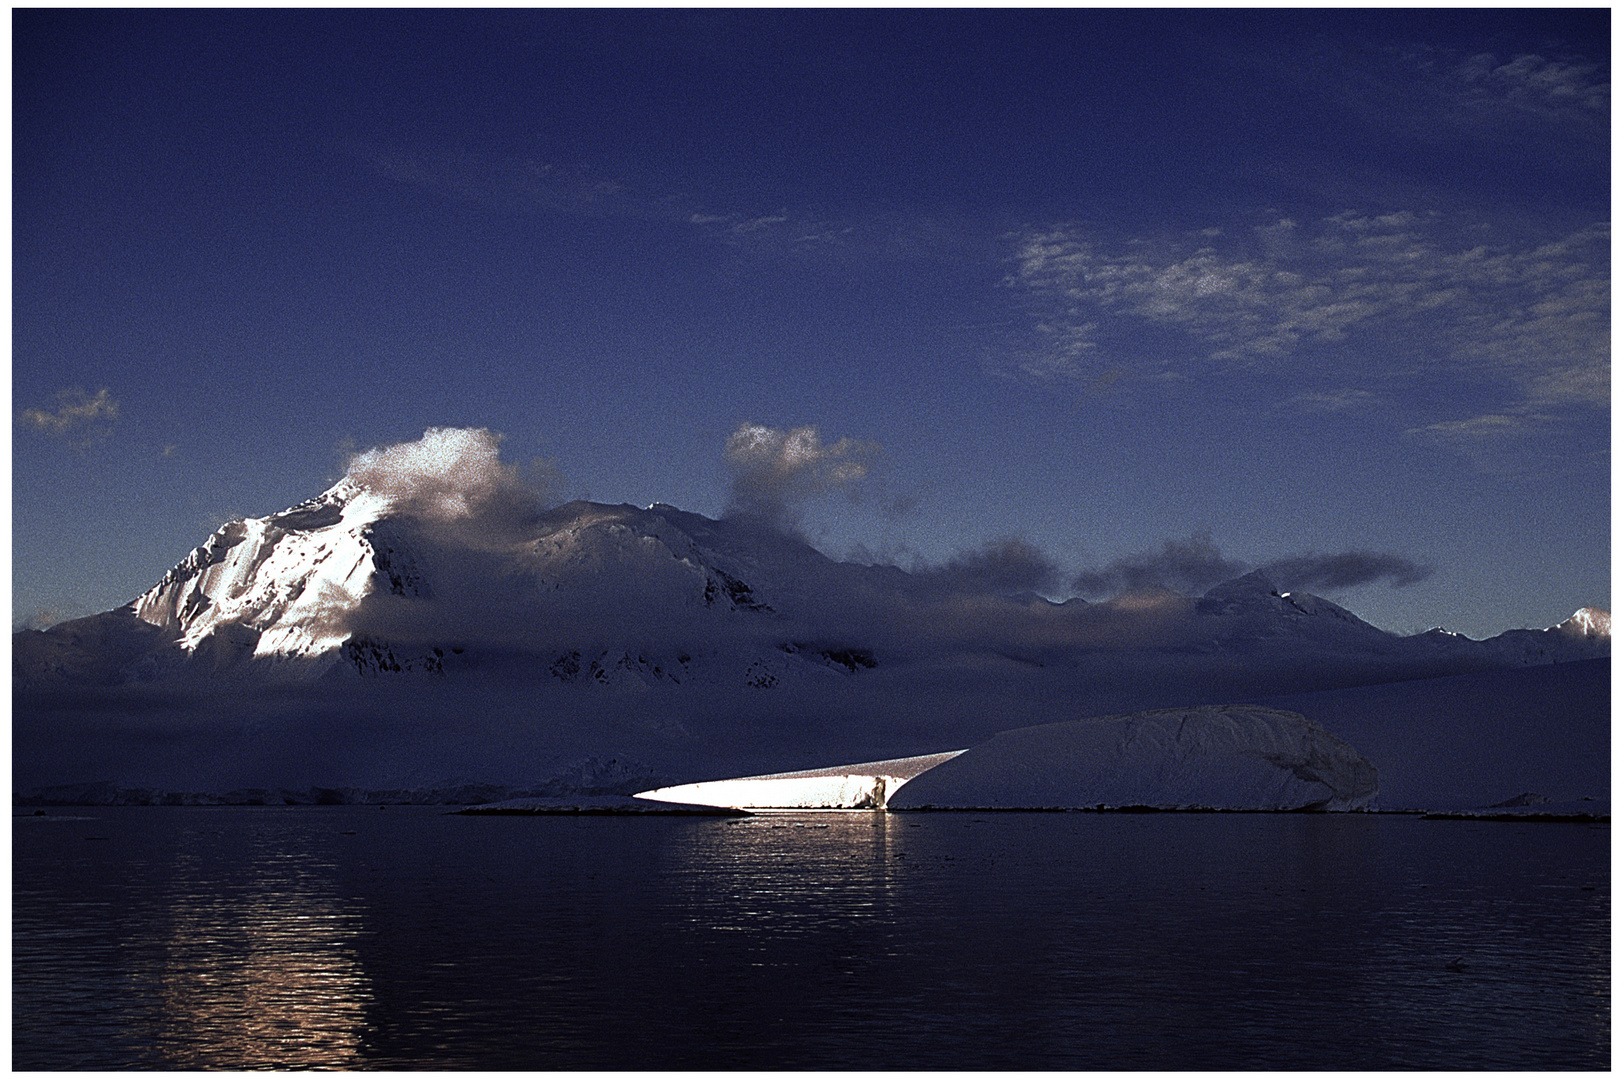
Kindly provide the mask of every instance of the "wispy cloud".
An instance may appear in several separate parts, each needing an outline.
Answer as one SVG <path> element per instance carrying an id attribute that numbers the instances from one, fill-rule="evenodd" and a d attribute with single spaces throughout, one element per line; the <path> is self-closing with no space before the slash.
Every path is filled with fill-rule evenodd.
<path id="1" fill-rule="evenodd" d="M 68 437 L 79 443 L 87 443 L 105 435 L 109 424 L 119 416 L 119 403 L 106 387 L 91 395 L 81 388 L 60 391 L 57 396 L 60 404 L 53 410 L 32 407 L 21 410 L 20 419 L 24 425 L 40 431 Z"/>
<path id="2" fill-rule="evenodd" d="M 342 149 L 388 179 L 410 186 L 437 191 L 457 200 L 503 210 L 519 212 L 546 210 L 584 214 L 646 212 L 652 208 L 644 201 L 630 198 L 621 182 L 580 166 L 568 165 L 539 158 L 487 153 L 427 151 L 357 142 L 341 144 Z"/>
<path id="3" fill-rule="evenodd" d="M 1184 594 L 1197 594 L 1222 581 L 1245 573 L 1249 568 L 1243 563 L 1225 558 L 1209 534 L 1197 533 L 1186 539 L 1164 541 L 1159 549 L 1120 558 L 1105 567 L 1080 573 L 1072 583 L 1072 589 L 1082 597 L 1097 598 L 1156 589 L 1167 589 Z"/>
<path id="4" fill-rule="evenodd" d="M 1333 409 L 1376 404 L 1376 382 L 1396 392 L 1418 377 L 1444 377 L 1503 386 L 1503 412 L 1574 405 L 1609 405 L 1609 227 L 1600 223 L 1536 243 L 1496 238 L 1485 225 L 1453 223 L 1440 215 L 1398 211 L 1377 214 L 1348 211 L 1303 224 L 1287 218 L 1242 230 L 1214 228 L 1177 236 L 1113 239 L 1077 225 L 1034 231 L 1016 238 L 1015 269 L 1005 282 L 1025 299 L 1033 318 L 1031 345 L 1015 362 L 1022 373 L 1040 379 L 1091 379 L 1102 369 L 1128 365 L 1142 378 L 1177 378 L 1196 367 L 1205 372 L 1284 364 L 1333 384 L 1298 398 L 1298 404 Z M 1147 332 L 1174 335 L 1185 344 L 1147 361 L 1138 342 Z"/>
<path id="5" fill-rule="evenodd" d="M 1159 548 L 1121 558 L 1106 566 L 1078 574 L 1071 586 L 1082 597 L 1094 598 L 1166 591 L 1195 596 L 1218 584 L 1257 568 L 1279 588 L 1336 591 L 1385 581 L 1395 588 L 1415 584 L 1432 574 L 1432 568 L 1396 554 L 1357 550 L 1325 554 L 1309 553 L 1278 559 L 1257 566 L 1225 556 L 1207 533 L 1195 533 L 1188 538 L 1164 541 Z"/>
<path id="6" fill-rule="evenodd" d="M 1326 64 L 1297 66 L 1288 75 L 1290 87 L 1335 103 L 1341 119 L 1359 130 L 1393 140 L 1395 156 L 1401 158 L 1404 147 L 1514 146 L 1519 155 L 1557 152 L 1604 168 L 1608 143 L 1610 90 L 1603 65 L 1592 59 L 1605 48 L 1596 41 L 1546 42 L 1543 52 L 1466 52 L 1435 43 L 1408 40 L 1372 50 L 1360 44 L 1345 45 Z"/>
<path id="7" fill-rule="evenodd" d="M 1576 112 L 1602 118 L 1609 112 L 1609 84 L 1601 78 L 1599 65 L 1579 60 L 1552 59 L 1536 54 L 1519 54 L 1507 59 L 1492 53 L 1482 53 L 1432 69 L 1453 82 L 1464 100 L 1475 105 L 1506 105 L 1547 117 L 1553 114 L 1564 115 Z"/>
<path id="8" fill-rule="evenodd" d="M 1321 555 L 1307 554 L 1273 561 L 1260 567 L 1261 572 L 1280 587 L 1287 590 L 1304 589 L 1339 590 L 1385 581 L 1395 588 L 1413 585 L 1431 575 L 1433 568 L 1396 555 L 1362 550 Z"/>
<path id="9" fill-rule="evenodd" d="M 1579 433 L 1574 431 L 1559 412 L 1551 413 L 1521 410 L 1512 412 L 1492 412 L 1408 427 L 1401 433 L 1408 440 L 1445 449 L 1470 462 L 1480 472 L 1502 476 L 1545 476 L 1575 470 L 1604 473 L 1609 467 L 1610 447 L 1607 428 Z"/>
<path id="10" fill-rule="evenodd" d="M 1368 390 L 1353 388 L 1340 388 L 1335 390 L 1306 392 L 1295 395 L 1284 403 L 1287 407 L 1300 413 L 1341 414 L 1358 413 L 1373 409 L 1386 407 L 1392 404 L 1384 397 Z"/>
<path id="11" fill-rule="evenodd" d="M 1409 429 L 1406 434 L 1425 438 L 1441 443 L 1477 443 L 1481 438 L 1518 434 L 1528 429 L 1531 423 L 1526 417 L 1501 413 L 1491 413 L 1460 420 L 1443 421 Z"/>
<path id="12" fill-rule="evenodd" d="M 977 549 L 959 553 L 939 567 L 914 567 L 913 576 L 929 587 L 947 592 L 1009 594 L 1025 592 L 1045 593 L 1051 591 L 1060 579 L 1059 568 L 1044 552 L 1020 537 L 1006 537 L 987 542 Z"/>
<path id="13" fill-rule="evenodd" d="M 341 148 L 390 181 L 434 191 L 452 199 L 510 213 L 548 212 L 571 215 L 686 224 L 719 243 L 797 250 L 843 242 L 853 233 L 853 227 L 780 207 L 771 211 L 717 207 L 659 185 L 606 175 L 585 165 L 495 153 L 449 152 L 350 142 Z"/>

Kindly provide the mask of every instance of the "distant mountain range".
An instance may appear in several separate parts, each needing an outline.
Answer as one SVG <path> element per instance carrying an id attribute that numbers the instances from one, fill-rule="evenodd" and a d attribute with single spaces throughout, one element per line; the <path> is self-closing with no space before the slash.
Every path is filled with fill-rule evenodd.
<path id="1" fill-rule="evenodd" d="M 918 571 L 832 560 L 798 539 L 743 521 L 715 520 L 659 503 L 645 509 L 578 501 L 529 516 L 454 502 L 406 507 L 348 478 L 314 499 L 274 515 L 226 523 L 130 605 L 13 638 L 17 782 L 78 782 L 117 773 L 130 782 L 178 785 L 341 783 L 403 786 L 478 783 L 535 791 L 560 775 L 605 775 L 604 790 L 957 749 L 1011 727 L 1150 708 L 1180 707 L 1608 657 L 1610 614 L 1588 607 L 1548 630 L 1512 630 L 1481 642 L 1444 631 L 1392 635 L 1320 596 L 1282 592 L 1256 572 L 1193 597 L 1152 590 L 1096 603 L 1004 594 L 963 567 Z M 163 746 L 211 746 L 211 750 L 167 753 Z"/>
<path id="2" fill-rule="evenodd" d="M 885 665 L 979 657 L 980 662 L 1087 665 L 1102 653 L 1146 653 L 1146 661 L 1176 667 L 1180 658 L 1225 657 L 1265 665 L 1317 663 L 1328 677 L 1374 668 L 1410 676 L 1608 656 L 1611 616 L 1591 607 L 1546 630 L 1512 630 L 1480 642 L 1439 629 L 1407 637 L 1384 632 L 1321 596 L 1281 592 L 1259 571 L 1219 585 L 1196 600 L 1158 591 L 1096 604 L 997 594 L 942 574 L 836 562 L 796 539 L 737 522 L 718 521 L 661 504 L 642 509 L 577 501 L 550 511 L 516 537 L 429 527 L 347 480 L 308 502 L 274 515 L 226 523 L 141 596 L 122 608 L 14 637 L 14 680 L 29 688 L 64 682 L 106 685 L 229 678 L 286 682 L 339 676 L 426 676 L 493 665 L 541 679 L 659 683 L 735 681 L 764 690 L 807 668 L 850 676 Z"/>

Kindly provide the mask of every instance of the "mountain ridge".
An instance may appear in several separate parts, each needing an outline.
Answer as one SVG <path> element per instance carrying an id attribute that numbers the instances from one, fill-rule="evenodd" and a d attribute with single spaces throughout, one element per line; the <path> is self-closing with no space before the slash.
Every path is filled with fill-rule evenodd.
<path id="1" fill-rule="evenodd" d="M 801 540 L 750 521 L 710 518 L 663 504 L 641 507 L 581 501 L 523 512 L 446 487 L 396 497 L 348 481 L 280 513 L 224 524 L 129 605 L 13 638 L 13 776 L 17 791 L 124 792 L 116 798 L 211 802 L 275 790 L 287 798 L 364 798 L 451 798 L 475 792 L 625 795 L 670 784 L 925 755 L 971 747 L 1012 728 L 1161 709 L 1219 707 L 1281 695 L 1324 694 L 1486 672 L 1537 671 L 1563 661 L 1581 682 L 1610 650 L 1609 613 L 1586 608 L 1552 629 L 1511 631 L 1480 642 L 1438 630 L 1404 637 L 1373 626 L 1328 599 L 1279 589 L 1263 574 L 1244 575 L 1193 598 L 1161 589 L 1059 603 L 960 566 L 918 571 L 833 560 Z M 1530 775 L 1496 798 L 1540 788 Z M 1445 730 L 1469 731 L 1476 720 L 1461 714 Z M 1531 755 L 1511 746 L 1500 755 L 1511 763 Z M 1535 715 L 1536 701 L 1502 704 Z"/>
<path id="2" fill-rule="evenodd" d="M 1405 637 L 1382 630 L 1324 597 L 1278 590 L 1261 570 L 1221 583 L 1195 599 L 1168 592 L 1130 594 L 1097 603 L 958 589 L 921 573 L 833 560 L 802 541 L 753 524 L 713 519 L 658 502 L 646 508 L 580 500 L 553 507 L 510 534 L 453 531 L 449 542 L 365 487 L 346 478 L 313 499 L 268 516 L 229 521 L 123 608 L 14 636 L 14 683 L 85 679 L 105 685 L 232 670 L 245 677 L 306 680 L 349 669 L 361 674 L 442 673 L 496 642 L 536 654 L 553 677 L 612 682 L 616 672 L 680 680 L 703 652 L 746 645 L 755 653 L 742 665 L 746 685 L 774 686 L 786 656 L 852 674 L 923 651 L 897 642 L 896 628 L 875 629 L 888 613 L 982 615 L 989 629 L 980 651 L 1045 665 L 1114 647 L 1247 654 L 1283 649 L 1309 655 L 1390 656 L 1438 669 L 1556 662 L 1609 654 L 1610 614 L 1590 607 L 1545 630 L 1513 630 L 1479 641 L 1438 629 Z M 947 651 L 961 645 L 939 623 L 923 630 Z M 1150 623 L 1175 630 L 1139 642 Z M 1113 625 L 1124 631 L 1115 642 L 1095 632 Z"/>

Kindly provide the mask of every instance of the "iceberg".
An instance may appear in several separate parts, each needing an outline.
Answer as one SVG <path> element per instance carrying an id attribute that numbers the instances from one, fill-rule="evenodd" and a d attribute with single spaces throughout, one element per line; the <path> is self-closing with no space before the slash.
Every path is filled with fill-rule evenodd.
<path id="1" fill-rule="evenodd" d="M 694 783 L 639 792 L 634 798 L 671 803 L 755 810 L 862 809 L 885 810 L 892 791 L 964 751 L 951 751 L 935 754 L 824 768 Z"/>
<path id="2" fill-rule="evenodd" d="M 1207 706 L 1062 722 L 1005 731 L 969 749 L 883 761 L 701 782 L 638 792 L 636 799 L 752 810 L 860 809 L 1052 809 L 1353 810 L 1367 808 L 1377 789 L 1377 770 L 1361 754 L 1316 723 L 1294 712 L 1251 706 Z"/>
<path id="3" fill-rule="evenodd" d="M 1209 706 L 1060 722 L 1005 731 L 913 778 L 889 798 L 889 808 L 1024 809 L 1101 809 L 1316 810 L 1339 811 L 1365 809 L 1378 790 L 1376 769 L 1362 755 L 1315 722 L 1293 712 L 1250 706 Z"/>

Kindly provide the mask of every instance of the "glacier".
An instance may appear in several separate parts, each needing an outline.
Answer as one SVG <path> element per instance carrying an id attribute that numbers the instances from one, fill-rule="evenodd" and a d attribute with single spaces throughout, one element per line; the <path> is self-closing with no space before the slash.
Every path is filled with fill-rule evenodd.
<path id="1" fill-rule="evenodd" d="M 269 516 L 228 522 L 124 608 L 13 636 L 13 797 L 143 801 L 233 799 L 299 801 L 622 798 L 656 789 L 824 772 L 822 802 L 907 802 L 959 775 L 960 799 L 1004 799 L 988 785 L 1010 781 L 1018 747 L 1052 775 L 1008 799 L 1052 805 L 1186 805 L 1408 809 L 1485 807 L 1527 792 L 1558 801 L 1608 800 L 1610 614 L 1592 607 L 1547 630 L 1513 630 L 1481 642 L 1443 631 L 1393 635 L 1320 596 L 1279 590 L 1261 573 L 1246 574 L 1195 597 L 1160 591 L 1092 603 L 1007 593 L 965 577 L 831 559 L 802 540 L 749 521 L 710 518 L 659 503 L 644 508 L 579 501 L 547 508 L 498 505 L 499 485 L 463 492 L 443 476 L 417 494 L 371 484 L 361 469 L 310 500 Z M 1143 718 L 1114 760 L 1121 785 L 1105 784 L 1102 732 L 1130 716 L 1172 709 L 1192 718 L 1177 739 Z M 1330 739 L 1346 744 L 1380 775 L 1372 796 L 1317 757 L 1268 759 L 1257 747 L 1329 754 Z M 951 762 L 908 775 L 876 765 L 961 751 Z M 1298 714 L 1309 729 L 1281 721 L 1271 710 Z"/>

